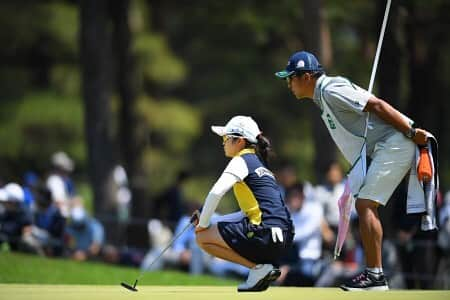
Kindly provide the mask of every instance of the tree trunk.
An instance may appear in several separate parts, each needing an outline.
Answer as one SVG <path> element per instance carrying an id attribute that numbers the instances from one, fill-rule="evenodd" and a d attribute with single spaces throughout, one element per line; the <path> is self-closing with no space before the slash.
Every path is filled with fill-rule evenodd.
<path id="1" fill-rule="evenodd" d="M 329 38 L 328 32 L 326 29 L 326 21 L 323 17 L 322 6 L 322 0 L 303 0 L 304 22 L 304 28 L 308 28 L 304 31 L 305 43 L 305 50 L 314 53 L 320 62 L 331 62 L 331 54 L 330 43 L 325 39 Z M 308 109 L 315 110 L 310 113 L 314 131 L 313 137 L 314 139 L 315 154 L 314 165 L 314 170 L 317 181 L 323 180 L 324 174 L 329 164 L 333 161 L 337 159 L 337 149 L 318 112 L 316 107 L 311 107 Z"/>
<path id="2" fill-rule="evenodd" d="M 112 202 L 115 198 L 112 171 L 115 164 L 113 156 L 114 148 L 111 129 L 110 91 L 111 73 L 110 65 L 111 57 L 109 49 L 111 49 L 111 37 L 108 31 L 108 0 L 80 0 L 80 9 L 81 37 L 80 35 L 83 94 L 85 115 L 85 133 L 87 142 L 89 175 L 94 194 L 94 205 L 95 215 L 100 218 L 109 217 L 113 206 Z"/>
<path id="3" fill-rule="evenodd" d="M 439 89 L 438 70 L 438 59 L 439 39 L 444 37 L 437 35 L 433 27 L 434 20 L 428 17 L 426 11 L 415 9 L 414 5 L 410 2 L 409 11 L 409 19 L 407 23 L 406 33 L 407 37 L 407 47 L 410 53 L 408 62 L 410 78 L 409 112 L 412 119 L 416 121 L 417 125 L 433 132 L 437 132 L 438 128 L 438 121 L 436 117 L 439 112 L 439 103 L 437 100 L 442 96 L 438 94 Z"/>
<path id="4" fill-rule="evenodd" d="M 120 144 L 121 155 L 123 159 L 126 170 L 128 174 L 132 193 L 132 216 L 146 218 L 149 214 L 149 207 L 147 199 L 147 177 L 142 167 L 142 160 L 143 150 L 145 143 L 145 133 L 139 125 L 139 121 L 136 111 L 136 105 L 138 86 L 138 81 L 136 77 L 135 62 L 131 49 L 131 41 L 132 37 L 128 18 L 130 1 L 124 0 L 122 1 L 114 1 L 112 8 L 112 12 L 114 25 L 115 46 L 118 64 L 117 69 L 117 84 L 119 89 L 120 99 L 119 124 Z"/>

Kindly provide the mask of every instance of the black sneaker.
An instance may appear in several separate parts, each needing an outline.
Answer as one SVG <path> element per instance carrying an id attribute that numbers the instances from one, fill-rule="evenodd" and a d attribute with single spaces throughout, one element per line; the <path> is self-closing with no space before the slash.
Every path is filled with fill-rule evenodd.
<path id="1" fill-rule="evenodd" d="M 389 290 L 388 284 L 386 279 L 384 275 L 382 274 L 378 276 L 370 273 L 369 271 L 365 270 L 364 272 L 358 275 L 344 284 L 339 287 L 345 291 L 385 291 Z"/>

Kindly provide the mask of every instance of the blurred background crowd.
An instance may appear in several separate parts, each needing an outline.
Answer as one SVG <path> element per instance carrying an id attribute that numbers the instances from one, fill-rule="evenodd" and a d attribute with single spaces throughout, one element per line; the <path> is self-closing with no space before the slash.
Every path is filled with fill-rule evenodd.
<path id="1" fill-rule="evenodd" d="M 386 2 L 382 0 L 179 1 L 167 0 L 35 0 L 0 1 L 0 157 L 0 226 L 2 248 L 81 260 L 97 260 L 140 267 L 148 266 L 154 256 L 187 221 L 186 216 L 201 205 L 205 196 L 226 163 L 220 140 L 208 130 L 211 124 L 222 124 L 237 114 L 252 116 L 271 140 L 278 157 L 271 167 L 283 186 L 297 229 L 296 246 L 281 264 L 284 273 L 278 284 L 332 286 L 362 268 L 363 258 L 355 218 L 343 254 L 334 262 L 331 256 L 336 235 L 337 217 L 336 199 L 342 188 L 342 172 L 349 168 L 339 154 L 312 103 L 298 103 L 283 82 L 275 79 L 274 72 L 284 67 L 290 54 L 303 48 L 318 56 L 328 75 L 344 75 L 362 87 L 367 87 Z M 440 151 L 439 168 L 442 195 L 440 199 L 440 232 L 425 233 L 417 230 L 418 217 L 405 215 L 402 186 L 398 189 L 387 207 L 380 210 L 385 231 L 384 263 L 393 287 L 424 288 L 449 287 L 449 196 L 445 193 L 450 187 L 450 102 L 446 99 L 450 92 L 450 0 L 393 0 L 376 77 L 374 93 L 406 114 L 437 137 Z M 193 242 L 193 232 L 187 232 L 155 268 L 181 268 L 196 274 L 206 272 L 220 275 L 243 276 L 246 270 L 205 256 Z M 218 213 L 228 213 L 238 209 L 230 192 L 221 202 Z"/>
<path id="2" fill-rule="evenodd" d="M 79 261 L 91 260 L 136 267 L 149 271 L 168 269 L 182 270 L 195 275 L 202 274 L 246 278 L 248 271 L 245 267 L 210 256 L 197 246 L 193 227 L 181 235 L 162 257 L 155 261 L 173 237 L 179 234 L 190 221 L 190 214 L 200 207 L 199 202 L 187 199 L 182 189 L 192 174 L 181 170 L 173 184 L 169 185 L 153 202 L 152 217 L 145 222 L 145 233 L 140 236 L 140 243 L 134 244 L 126 238 L 130 229 L 144 224 L 129 217 L 129 210 L 132 200 L 125 171 L 120 165 L 114 169 L 116 222 L 94 218 L 86 209 L 85 201 L 78 193 L 71 175 L 75 164 L 65 152 L 57 152 L 52 155 L 50 162 L 51 167 L 46 174 L 37 174 L 31 171 L 25 173 L 21 182 L 2 183 L 0 190 L 0 242 L 2 250 L 18 251 L 52 257 L 65 257 Z M 286 204 L 291 213 L 295 228 L 294 244 L 279 262 L 282 273 L 276 284 L 288 286 L 309 286 L 330 287 L 339 285 L 360 271 L 364 266 L 364 256 L 357 226 L 358 219 L 354 211 L 351 222 L 352 226 L 340 257 L 333 259 L 333 253 L 339 222 L 338 200 L 344 189 L 344 178 L 342 168 L 338 162 L 332 162 L 326 170 L 322 184 L 313 185 L 306 180 L 300 180 L 293 166 L 286 163 L 276 170 L 277 178 L 285 195 Z M 384 272 L 389 276 L 391 288 L 450 289 L 449 275 L 450 269 L 450 192 L 438 198 L 440 232 L 420 232 L 420 215 L 405 215 L 405 188 L 402 183 L 393 196 L 391 212 L 383 214 L 383 223 L 388 224 L 383 245 Z"/>

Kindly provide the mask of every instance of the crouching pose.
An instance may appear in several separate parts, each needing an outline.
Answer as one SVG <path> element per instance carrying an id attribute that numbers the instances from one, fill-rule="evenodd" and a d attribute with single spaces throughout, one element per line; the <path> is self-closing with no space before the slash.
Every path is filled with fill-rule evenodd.
<path id="1" fill-rule="evenodd" d="M 207 196 L 196 227 L 196 239 L 199 246 L 211 255 L 242 265 L 250 269 L 247 281 L 238 286 L 238 292 L 253 291 L 265 291 L 271 283 L 279 277 L 281 271 L 273 266 L 291 244 L 294 233 L 291 217 L 284 203 L 283 195 L 272 172 L 267 168 L 267 160 L 270 153 L 270 142 L 261 133 L 256 123 L 251 117 L 243 116 L 235 116 L 224 126 L 211 126 L 212 131 L 223 137 L 223 144 L 225 156 L 232 158 L 220 177 Z M 232 187 L 241 211 L 224 216 L 214 225 L 210 225 L 210 219 L 223 195 Z"/>

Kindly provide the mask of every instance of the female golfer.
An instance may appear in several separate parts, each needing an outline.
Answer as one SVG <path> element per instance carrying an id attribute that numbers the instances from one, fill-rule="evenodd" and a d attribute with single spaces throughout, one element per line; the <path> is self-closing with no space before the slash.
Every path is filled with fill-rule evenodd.
<path id="1" fill-rule="evenodd" d="M 220 177 L 210 191 L 206 199 L 196 227 L 196 239 L 199 246 L 209 254 L 250 268 L 247 281 L 237 287 L 239 292 L 250 291 L 264 291 L 269 287 L 270 283 L 278 278 L 281 273 L 273 265 L 291 244 L 294 233 L 290 214 L 285 206 L 283 196 L 274 176 L 267 166 L 267 161 L 270 150 L 270 144 L 267 138 L 263 137 L 256 123 L 251 117 L 243 116 L 235 116 L 224 126 L 211 126 L 212 131 L 223 137 L 223 144 L 225 156 L 232 158 Z M 232 187 L 240 208 L 239 212 L 223 216 L 216 225 L 210 225 L 210 219 L 223 195 Z"/>

